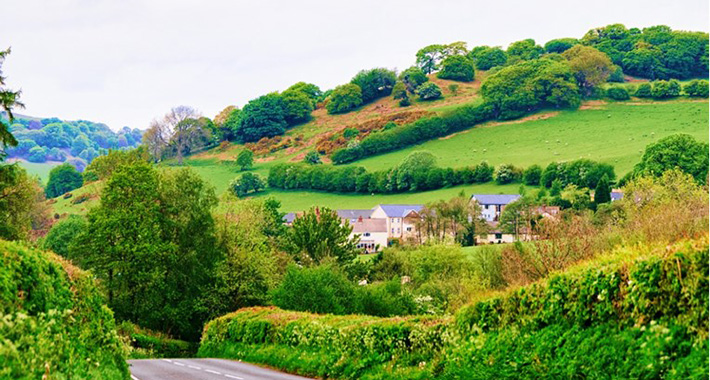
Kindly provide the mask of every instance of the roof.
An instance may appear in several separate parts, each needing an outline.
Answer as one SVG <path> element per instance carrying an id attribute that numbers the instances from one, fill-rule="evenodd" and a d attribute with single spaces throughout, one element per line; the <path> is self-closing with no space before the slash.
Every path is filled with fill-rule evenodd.
<path id="1" fill-rule="evenodd" d="M 404 217 L 413 211 L 418 213 L 423 207 L 423 205 L 415 204 L 381 204 L 375 207 L 381 207 L 387 216 L 388 217 Z"/>
<path id="2" fill-rule="evenodd" d="M 473 194 L 471 199 L 475 199 L 479 204 L 486 205 L 506 205 L 513 202 L 517 200 L 521 197 L 519 194 Z"/>
<path id="3" fill-rule="evenodd" d="M 361 234 L 366 232 L 375 233 L 379 232 L 382 233 L 387 233 L 387 227 L 385 219 L 364 219 L 361 221 L 356 221 L 350 223 L 353 228 L 352 232 L 354 233 Z"/>
<path id="4" fill-rule="evenodd" d="M 612 201 L 617 201 L 622 199 L 623 197 L 623 192 L 617 191 L 612 191 L 610 195 Z"/>
<path id="5" fill-rule="evenodd" d="M 296 214 L 292 212 L 284 215 L 283 220 L 285 223 L 290 224 L 295 220 L 296 216 Z"/>
<path id="6" fill-rule="evenodd" d="M 352 221 L 356 220 L 361 217 L 364 219 L 370 218 L 372 211 L 371 209 L 342 209 L 337 211 L 338 216 L 343 219 L 348 219 Z"/>

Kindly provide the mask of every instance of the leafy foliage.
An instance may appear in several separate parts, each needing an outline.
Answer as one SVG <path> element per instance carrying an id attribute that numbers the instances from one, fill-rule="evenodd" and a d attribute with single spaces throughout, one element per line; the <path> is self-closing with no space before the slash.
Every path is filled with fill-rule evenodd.
<path id="1" fill-rule="evenodd" d="M 440 98 L 442 94 L 441 90 L 439 86 L 432 82 L 427 82 L 418 87 L 417 92 L 421 100 L 434 100 Z"/>
<path id="2" fill-rule="evenodd" d="M 565 51 L 562 55 L 567 61 L 577 81 L 579 88 L 587 95 L 592 94 L 593 90 L 603 83 L 606 82 L 612 72 L 613 68 L 612 62 L 606 54 L 592 47 L 580 45 L 576 45 Z"/>
<path id="3" fill-rule="evenodd" d="M 265 189 L 266 183 L 259 174 L 256 174 L 247 172 L 234 179 L 230 184 L 229 187 L 233 194 L 240 198 L 248 195 L 252 193 L 257 193 Z"/>
<path id="4" fill-rule="evenodd" d="M 326 106 L 329 114 L 335 114 L 348 112 L 353 109 L 361 105 L 363 102 L 362 90 L 358 85 L 350 83 L 336 87 L 330 95 L 329 100 Z"/>
<path id="5" fill-rule="evenodd" d="M 376 68 L 374 69 L 361 71 L 349 82 L 360 87 L 362 96 L 362 103 L 368 103 L 373 101 L 378 98 L 390 95 L 393 87 L 396 81 L 396 75 L 393 71 L 383 68 Z"/>
<path id="6" fill-rule="evenodd" d="M 406 85 L 407 89 L 410 93 L 415 93 L 416 89 L 421 85 L 429 80 L 429 79 L 426 75 L 422 69 L 416 66 L 413 66 L 403 71 L 399 76 L 399 80 Z"/>
<path id="7" fill-rule="evenodd" d="M 254 161 L 253 156 L 254 155 L 252 151 L 248 149 L 244 149 L 238 154 L 236 162 L 242 172 L 243 171 L 249 169 L 253 166 Z"/>
<path id="8" fill-rule="evenodd" d="M 351 226 L 341 224 L 341 220 L 335 211 L 327 208 L 313 208 L 294 220 L 289 238 L 293 248 L 292 252 L 296 260 L 303 263 L 313 263 L 317 264 L 328 259 L 334 260 L 341 265 L 349 263 L 356 257 L 358 238 L 349 236 L 352 230 Z"/>
<path id="9" fill-rule="evenodd" d="M 686 84 L 683 88 L 683 90 L 687 95 L 691 97 L 708 98 L 708 94 L 710 90 L 707 80 L 692 80 Z"/>
<path id="10" fill-rule="evenodd" d="M 287 118 L 289 114 L 286 104 L 281 96 L 275 93 L 271 93 L 257 98 L 250 101 L 244 107 L 239 116 L 239 125 L 237 129 L 237 136 L 240 141 L 245 142 L 254 142 L 259 140 L 264 137 L 271 137 L 283 134 L 288 126 Z"/>
<path id="11" fill-rule="evenodd" d="M 503 66 L 507 61 L 508 55 L 505 51 L 498 47 L 479 46 L 471 50 L 469 56 L 474 62 L 476 69 L 481 70 L 488 70 L 494 67 Z"/>
<path id="12" fill-rule="evenodd" d="M 473 62 L 466 56 L 456 55 L 452 55 L 443 60 L 441 66 L 441 70 L 437 73 L 437 77 L 441 79 L 447 79 L 468 82 L 473 81 L 475 73 Z"/>
<path id="13" fill-rule="evenodd" d="M 53 251 L 63 257 L 69 257 L 69 250 L 71 245 L 87 226 L 86 220 L 82 216 L 70 215 L 67 219 L 59 221 L 58 223 L 54 224 L 45 238 L 43 244 L 44 249 Z"/>
<path id="14" fill-rule="evenodd" d="M 47 185 L 45 189 L 45 193 L 48 198 L 53 198 L 83 186 L 83 176 L 71 165 L 66 163 L 55 167 L 50 171 Z"/>
<path id="15" fill-rule="evenodd" d="M 568 50 L 579 43 L 579 40 L 572 38 L 562 38 L 558 39 L 554 39 L 547 42 L 544 47 L 547 53 L 562 53 Z"/>
<path id="16" fill-rule="evenodd" d="M 676 134 L 664 138 L 655 143 L 648 145 L 640 162 L 634 167 L 633 176 L 644 175 L 649 175 L 659 177 L 666 171 L 676 168 L 692 176 L 700 183 L 706 183 L 708 176 L 708 156 L 709 152 L 708 143 L 698 141 L 691 136 L 686 134 Z"/>

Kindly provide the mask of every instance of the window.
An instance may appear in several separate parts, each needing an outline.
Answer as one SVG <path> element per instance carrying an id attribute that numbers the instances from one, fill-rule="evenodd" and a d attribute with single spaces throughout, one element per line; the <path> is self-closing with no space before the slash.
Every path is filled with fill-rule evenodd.
<path id="1" fill-rule="evenodd" d="M 495 235 L 495 239 L 502 239 L 502 233 L 496 233 Z"/>
<path id="2" fill-rule="evenodd" d="M 484 207 L 487 211 L 489 209 L 489 205 L 484 205 Z"/>
<path id="3" fill-rule="evenodd" d="M 395 229 L 393 227 L 391 232 L 392 232 L 393 235 L 395 233 Z"/>
<path id="4" fill-rule="evenodd" d="M 368 237 L 370 236 L 370 233 L 369 232 L 365 232 L 363 235 L 363 236 Z"/>
<path id="5" fill-rule="evenodd" d="M 406 227 L 406 231 L 411 232 L 412 231 L 412 227 L 410 226 L 411 227 Z"/>
<path id="6" fill-rule="evenodd" d="M 397 228 L 397 234 L 401 233 L 400 232 L 400 228 Z"/>

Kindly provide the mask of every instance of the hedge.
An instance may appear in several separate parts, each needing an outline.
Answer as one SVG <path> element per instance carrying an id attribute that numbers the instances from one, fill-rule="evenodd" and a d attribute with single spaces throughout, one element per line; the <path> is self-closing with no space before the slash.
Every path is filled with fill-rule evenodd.
<path id="1" fill-rule="evenodd" d="M 371 134 L 359 142 L 357 146 L 337 150 L 332 154 L 331 158 L 336 165 L 354 161 L 364 157 L 370 156 L 400 149 L 436 138 L 445 136 L 471 127 L 476 124 L 492 119 L 494 115 L 494 108 L 486 103 L 476 105 L 467 105 L 456 108 L 441 115 L 423 118 L 409 124 L 403 125 L 393 129 Z"/>
<path id="2" fill-rule="evenodd" d="M 209 322 L 205 327 L 198 355 L 202 357 L 225 357 L 266 364 L 306 376 L 373 379 L 473 379 L 506 378 L 514 379 L 563 378 L 708 378 L 708 242 L 706 238 L 682 243 L 672 248 L 640 246 L 630 249 L 618 249 L 614 254 L 570 269 L 548 279 L 463 308 L 456 314 L 455 319 L 430 317 L 379 318 L 354 315 L 346 316 L 318 315 L 285 311 L 274 308 L 254 308 L 244 309 Z"/>

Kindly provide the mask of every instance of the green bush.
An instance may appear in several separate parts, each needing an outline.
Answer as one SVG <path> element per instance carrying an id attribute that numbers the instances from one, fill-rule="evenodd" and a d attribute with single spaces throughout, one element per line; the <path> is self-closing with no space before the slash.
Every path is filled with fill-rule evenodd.
<path id="1" fill-rule="evenodd" d="M 650 98 L 652 95 L 652 87 L 650 83 L 643 83 L 639 85 L 634 94 L 634 96 L 641 98 Z"/>
<path id="2" fill-rule="evenodd" d="M 432 82 L 427 82 L 417 87 L 417 94 L 421 100 L 434 100 L 440 98 L 442 94 L 440 87 Z"/>
<path id="3" fill-rule="evenodd" d="M 441 66 L 441 70 L 437 73 L 437 77 L 441 79 L 447 79 L 459 81 L 469 82 L 474 80 L 475 72 L 473 62 L 468 57 L 459 55 L 452 55 L 443 60 Z"/>
<path id="4" fill-rule="evenodd" d="M 709 90 L 709 85 L 707 80 L 693 80 L 686 84 L 683 88 L 683 90 L 687 96 L 693 97 L 708 98 Z"/>
<path id="5" fill-rule="evenodd" d="M 488 70 L 494 67 L 503 66 L 507 61 L 508 56 L 506 52 L 497 47 L 480 46 L 471 50 L 469 56 L 475 63 L 476 70 Z"/>
<path id="6" fill-rule="evenodd" d="M 625 87 L 618 86 L 614 86 L 607 89 L 607 97 L 611 98 L 612 99 L 621 101 L 630 99 L 630 97 L 629 93 Z"/>
<path id="7" fill-rule="evenodd" d="M 357 84 L 346 84 L 337 87 L 333 90 L 328 99 L 330 100 L 326 103 L 326 108 L 329 114 L 345 113 L 361 105 L 363 102 L 362 90 Z"/>
<path id="8" fill-rule="evenodd" d="M 665 80 L 654 81 L 651 92 L 651 96 L 656 99 L 665 99 L 669 98 L 678 97 L 681 91 L 681 87 L 680 83 L 676 80 L 665 81 Z"/>
<path id="9" fill-rule="evenodd" d="M 86 228 L 87 224 L 83 216 L 76 215 L 70 215 L 67 219 L 60 221 L 52 226 L 50 230 L 47 234 L 43 243 L 43 248 L 54 252 L 64 257 L 69 257 L 69 247 L 77 236 Z"/>
<path id="10" fill-rule="evenodd" d="M 612 72 L 607 80 L 608 82 L 621 83 L 625 82 L 625 79 L 623 70 L 621 66 L 615 65 L 614 64 Z"/>
<path id="11" fill-rule="evenodd" d="M 53 379 L 129 379 L 125 348 L 121 344 L 115 330 L 114 314 L 106 306 L 91 275 L 82 271 L 55 255 L 29 248 L 21 244 L 0 241 L 0 313 L 3 317 L 0 321 L 0 379 L 40 379 L 48 372 Z"/>
<path id="12" fill-rule="evenodd" d="M 352 79 L 350 83 L 356 85 L 361 89 L 362 99 L 362 103 L 369 103 L 381 97 L 390 95 L 395 84 L 396 80 L 396 75 L 393 71 L 383 68 L 376 68 L 374 69 L 361 71 Z"/>
<path id="13" fill-rule="evenodd" d="M 71 164 L 66 163 L 55 167 L 49 172 L 49 179 L 45 191 L 46 196 L 49 198 L 53 198 L 83 186 L 83 177 Z"/>
<path id="14" fill-rule="evenodd" d="M 354 314 L 358 312 L 358 301 L 354 295 L 356 287 L 338 268 L 332 265 L 323 265 L 310 268 L 298 268 L 292 264 L 287 270 L 282 282 L 272 293 L 272 302 L 277 306 L 283 309 L 298 311 L 307 311 L 315 313 L 348 314 Z"/>

